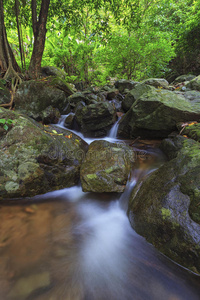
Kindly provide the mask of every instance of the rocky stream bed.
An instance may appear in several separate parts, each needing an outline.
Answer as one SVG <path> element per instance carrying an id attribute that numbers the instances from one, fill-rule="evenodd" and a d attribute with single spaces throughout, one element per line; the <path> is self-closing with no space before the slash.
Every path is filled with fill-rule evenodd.
<path id="1" fill-rule="evenodd" d="M 92 299 L 143 299 L 199 299 L 200 287 L 200 188 L 199 182 L 200 156 L 200 76 L 171 85 L 164 79 L 149 79 L 140 83 L 132 81 L 120 80 L 113 86 L 76 91 L 62 79 L 51 76 L 47 79 L 22 83 L 15 96 L 15 111 L 0 108 L 0 119 L 6 121 L 0 125 L 0 211 L 2 223 L 0 231 L 0 251 L 2 259 L 2 266 L 0 276 L 0 295 L 2 299 L 45 299 Z M 2 87 L 0 95 L 0 103 L 5 103 L 8 95 L 6 87 Z M 190 269 L 191 273 L 176 265 L 155 250 L 153 246 L 168 257 L 184 267 Z M 153 245 L 148 244 L 145 239 Z"/>

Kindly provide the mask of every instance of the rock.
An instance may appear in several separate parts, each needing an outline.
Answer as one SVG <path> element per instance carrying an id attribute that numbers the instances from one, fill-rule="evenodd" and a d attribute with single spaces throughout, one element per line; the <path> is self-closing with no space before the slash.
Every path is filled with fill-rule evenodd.
<path id="1" fill-rule="evenodd" d="M 132 80 L 128 80 L 122 79 L 117 81 L 114 84 L 114 86 L 118 89 L 120 93 L 124 93 L 124 92 L 126 89 L 129 90 L 133 89 L 136 84 L 137 84 L 139 83 Z"/>
<path id="2" fill-rule="evenodd" d="M 200 103 L 200 92 L 194 90 L 192 91 L 187 91 L 184 93 L 183 94 L 184 97 L 190 101 L 194 102 L 193 103 L 195 102 Z"/>
<path id="3" fill-rule="evenodd" d="M 132 90 L 128 92 L 124 99 L 122 101 L 122 107 L 126 113 L 129 109 L 130 109 L 134 102 L 143 94 L 149 91 L 154 90 L 154 88 L 149 85 L 148 85 L 144 83 L 140 83 L 136 85 L 135 86 Z"/>
<path id="4" fill-rule="evenodd" d="M 191 125 L 185 127 L 183 131 L 182 130 L 182 134 L 188 136 L 190 138 L 195 140 L 196 141 L 200 142 L 200 123 L 195 124 Z"/>
<path id="5" fill-rule="evenodd" d="M 195 75 L 189 74 L 187 75 L 181 75 L 176 78 L 173 82 L 173 84 L 179 83 L 187 81 L 190 81 L 196 77 Z"/>
<path id="6" fill-rule="evenodd" d="M 54 107 L 50 106 L 48 107 L 44 110 L 42 111 L 40 115 L 41 115 L 42 123 L 47 125 L 48 124 L 57 124 L 61 116 L 61 115 L 59 111 L 57 108 L 52 108 Z"/>
<path id="7" fill-rule="evenodd" d="M 111 103 L 107 102 L 100 102 L 96 104 L 91 104 L 87 106 L 83 106 L 76 110 L 75 114 L 76 120 L 80 127 L 82 132 L 87 135 L 90 136 L 101 136 L 106 135 L 107 131 L 110 129 L 111 125 L 115 123 L 116 119 L 116 113 L 115 109 Z"/>
<path id="8" fill-rule="evenodd" d="M 182 135 L 178 135 L 170 138 L 163 139 L 160 145 L 160 148 L 164 153 L 169 160 L 173 159 L 173 158 L 177 157 L 178 152 L 182 149 L 184 141 L 185 141 L 185 137 L 181 136 Z"/>
<path id="9" fill-rule="evenodd" d="M 194 90 L 200 91 L 200 75 L 196 77 L 190 81 L 186 84 L 186 87 L 191 89 Z"/>
<path id="10" fill-rule="evenodd" d="M 79 102 L 83 102 L 85 103 L 89 101 L 90 100 L 86 97 L 88 96 L 83 95 L 85 94 L 81 92 L 77 92 L 72 95 L 68 97 L 68 100 L 71 106 L 71 107 L 75 107 Z"/>
<path id="11" fill-rule="evenodd" d="M 46 66 L 41 68 L 41 72 L 43 77 L 50 76 L 55 76 L 59 77 L 63 79 L 65 79 L 65 78 L 67 75 L 65 71 L 57 67 L 51 66 Z"/>
<path id="12" fill-rule="evenodd" d="M 135 101 L 127 113 L 121 119 L 119 124 L 118 135 L 121 137 L 126 137 L 130 138 L 139 136 L 145 138 L 164 138 L 168 136 L 171 132 L 176 130 L 176 123 L 180 122 L 184 122 L 192 120 L 196 121 L 200 120 L 200 106 L 198 103 L 194 103 L 188 100 L 184 97 L 173 92 L 168 90 L 159 89 L 153 88 L 146 92 Z"/>
<path id="13" fill-rule="evenodd" d="M 20 300 L 26 299 L 32 293 L 39 289 L 42 289 L 50 287 L 50 273 L 46 272 L 41 272 L 43 273 L 34 274 L 24 277 L 19 278 L 17 282 L 14 285 L 11 291 L 8 296 L 9 296 L 9 299 L 22 299 Z"/>
<path id="14" fill-rule="evenodd" d="M 160 251 L 178 263 L 196 272 L 200 272 L 200 190 L 199 179 L 200 169 L 200 144 L 190 139 L 182 138 L 177 141 L 172 141 L 172 144 L 178 144 L 182 143 L 182 148 L 177 152 L 177 156 L 165 164 L 160 168 L 154 172 L 145 180 L 140 188 L 137 186 L 132 193 L 129 205 L 129 217 L 132 225 L 136 232 L 143 236 Z"/>
<path id="15" fill-rule="evenodd" d="M 63 115 L 68 104 L 68 101 L 66 97 L 65 92 L 59 89 L 47 82 L 42 80 L 29 80 L 31 81 L 26 81 L 19 85 L 19 87 L 15 95 L 14 102 L 15 100 L 15 106 L 16 110 L 26 114 L 36 120 L 40 121 L 42 117 L 40 112 L 44 110 L 49 106 L 57 108 Z"/>
<path id="16" fill-rule="evenodd" d="M 114 88 L 112 87 L 114 86 L 110 86 L 106 85 L 107 86 L 103 86 L 98 92 L 98 94 L 102 94 L 105 98 L 107 100 L 111 100 L 115 98 L 116 98 L 119 93 L 119 90 Z"/>
<path id="17" fill-rule="evenodd" d="M 0 139 L 1 158 L 0 163 L 0 199 L 7 198 L 29 197 L 54 190 L 72 186 L 77 184 L 79 179 L 79 172 L 81 163 L 87 149 L 87 144 L 76 135 L 67 130 L 51 126 L 44 126 L 40 125 L 33 120 L 29 118 L 11 111 L 0 108 L 0 118 L 10 119 L 13 120 L 12 126 Z"/>
<path id="18" fill-rule="evenodd" d="M 168 89 L 169 85 L 168 81 L 162 78 L 151 78 L 144 80 L 141 82 L 155 87 L 156 88 L 161 88 Z"/>
<path id="19" fill-rule="evenodd" d="M 66 117 L 64 125 L 66 128 L 73 129 L 74 125 L 75 114 L 73 113 L 71 113 Z"/>
<path id="20" fill-rule="evenodd" d="M 84 192 L 92 191 L 93 192 L 123 192 L 131 169 L 131 166 L 135 159 L 135 155 L 133 150 L 129 147 L 119 143 L 110 143 L 106 141 L 95 141 L 90 144 L 89 149 L 86 155 L 85 159 L 82 164 L 80 174 L 82 187 Z"/>
<path id="21" fill-rule="evenodd" d="M 116 89 L 109 89 L 111 90 L 107 91 L 106 99 L 108 100 L 112 100 L 112 99 L 116 98 L 117 94 L 118 96 L 119 91 Z"/>
<path id="22" fill-rule="evenodd" d="M 11 96 L 9 91 L 4 85 L 2 82 L 2 80 L 0 80 L 0 105 L 3 104 L 9 103 L 10 101 Z"/>
<path id="23" fill-rule="evenodd" d="M 66 97 L 67 97 L 71 95 L 76 92 L 76 89 L 75 89 L 73 84 L 67 83 L 66 81 L 59 77 L 55 76 L 50 76 L 45 80 L 47 85 L 54 87 L 65 92 Z"/>

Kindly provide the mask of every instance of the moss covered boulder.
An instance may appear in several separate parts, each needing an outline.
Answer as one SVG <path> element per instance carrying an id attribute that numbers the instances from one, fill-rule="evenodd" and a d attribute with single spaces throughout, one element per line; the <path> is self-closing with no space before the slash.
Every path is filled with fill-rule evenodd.
<path id="1" fill-rule="evenodd" d="M 20 84 L 14 98 L 16 110 L 24 113 L 36 120 L 41 122 L 42 118 L 41 111 L 45 110 L 48 106 L 52 106 L 53 108 L 57 108 L 61 113 L 65 113 L 69 105 L 67 97 L 73 93 L 70 87 L 61 79 L 57 77 L 48 77 L 47 79 L 26 81 Z"/>
<path id="2" fill-rule="evenodd" d="M 160 251 L 182 265 L 196 272 L 200 273 L 200 182 L 200 143 L 183 137 L 179 137 L 177 142 L 175 137 L 171 142 L 168 138 L 163 149 L 168 149 L 166 145 L 178 145 L 178 150 L 175 157 L 153 173 L 145 180 L 140 188 L 136 186 L 132 193 L 129 204 L 129 218 L 133 227 L 138 233 L 142 235 Z"/>
<path id="3" fill-rule="evenodd" d="M 76 120 L 80 127 L 81 132 L 88 136 L 96 137 L 100 136 L 104 136 L 108 133 L 107 132 L 115 122 L 116 120 L 116 112 L 115 108 L 112 103 L 106 102 L 100 102 L 95 104 L 91 104 L 87 106 L 82 106 L 82 105 L 76 110 L 75 115 Z"/>
<path id="4" fill-rule="evenodd" d="M 155 87 L 151 87 L 151 89 L 140 96 L 133 104 L 127 113 L 122 118 L 119 125 L 118 134 L 121 137 L 126 137 L 130 138 L 139 136 L 145 138 L 164 138 L 168 136 L 168 134 L 177 129 L 175 124 L 179 122 L 184 122 L 192 120 L 200 120 L 200 103 L 194 103 L 188 100 L 183 96 L 168 90 L 153 88 Z"/>
<path id="5" fill-rule="evenodd" d="M 200 142 L 200 123 L 195 124 L 191 123 L 192 125 L 185 126 L 184 131 L 183 129 L 182 134 L 188 136 L 188 137 L 197 141 Z"/>
<path id="6" fill-rule="evenodd" d="M 25 197 L 32 196 L 75 185 L 79 180 L 79 172 L 81 163 L 87 149 L 87 144 L 77 136 L 69 131 L 51 126 L 43 126 L 24 116 L 4 109 L 0 109 L 0 118 L 11 119 L 12 123 L 4 134 L 0 136 L 0 147 L 1 151 L 0 168 L 0 199 L 7 198 Z"/>
<path id="7" fill-rule="evenodd" d="M 132 90 L 127 93 L 125 97 L 122 101 L 122 107 L 126 113 L 129 109 L 130 109 L 134 102 L 142 96 L 142 94 L 143 94 L 154 89 L 154 88 L 149 85 L 148 85 L 144 83 L 140 83 L 136 85 L 135 86 Z"/>
<path id="8" fill-rule="evenodd" d="M 142 81 L 142 83 L 146 83 L 145 84 L 153 86 L 157 88 L 162 88 L 167 89 L 169 88 L 169 84 L 168 81 L 162 78 L 149 78 L 147 79 Z"/>
<path id="9" fill-rule="evenodd" d="M 200 75 L 196 77 L 187 83 L 186 87 L 191 88 L 189 89 L 200 91 Z"/>
<path id="10" fill-rule="evenodd" d="M 81 168 L 81 172 L 80 172 L 83 191 L 88 192 L 123 192 L 133 163 L 135 159 L 135 155 L 132 149 L 125 145 L 118 143 L 110 143 L 106 141 L 95 141 L 90 144 L 89 149 L 83 162 Z"/>
<path id="11" fill-rule="evenodd" d="M 42 76 L 46 77 L 49 76 L 55 76 L 59 77 L 63 79 L 65 79 L 65 78 L 67 75 L 65 71 L 57 67 L 53 66 L 45 66 L 41 68 L 41 72 Z"/>
<path id="12" fill-rule="evenodd" d="M 118 89 L 120 93 L 124 93 L 126 90 L 130 90 L 134 88 L 134 87 L 138 82 L 131 80 L 121 79 L 117 81 L 114 84 L 114 86 Z"/>
<path id="13" fill-rule="evenodd" d="M 181 83 L 186 81 L 190 81 L 196 77 L 197 76 L 190 74 L 186 74 L 188 75 L 181 75 L 176 78 L 173 82 L 173 84 Z"/>
<path id="14" fill-rule="evenodd" d="M 73 108 L 74 107 L 80 102 L 88 103 L 89 101 L 89 100 L 85 94 L 81 92 L 77 92 L 72 95 L 68 97 L 68 102 L 69 100 L 70 106 Z"/>

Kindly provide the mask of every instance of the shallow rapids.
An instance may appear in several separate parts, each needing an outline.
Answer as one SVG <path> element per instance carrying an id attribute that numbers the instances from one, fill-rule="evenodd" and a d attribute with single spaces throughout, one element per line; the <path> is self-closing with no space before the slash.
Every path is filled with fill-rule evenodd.
<path id="1" fill-rule="evenodd" d="M 160 152 L 155 148 L 147 146 L 145 151 L 140 149 L 140 145 L 135 145 L 135 150 L 138 154 L 134 169 L 129 179 L 125 192 L 120 195 L 116 193 L 83 193 L 81 187 L 77 186 L 49 193 L 42 196 L 37 196 L 31 199 L 11 202 L 0 205 L 0 216 L 1 220 L 0 233 L 0 300 L 162 300 L 200 300 L 200 277 L 179 266 L 158 252 L 153 246 L 148 243 L 132 229 L 126 214 L 130 193 L 137 182 L 141 182 L 146 176 L 164 162 Z"/>

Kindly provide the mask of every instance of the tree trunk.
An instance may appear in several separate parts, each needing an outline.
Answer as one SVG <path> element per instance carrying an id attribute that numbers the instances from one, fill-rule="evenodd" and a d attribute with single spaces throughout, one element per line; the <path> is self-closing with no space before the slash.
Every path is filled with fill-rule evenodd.
<path id="1" fill-rule="evenodd" d="M 1 73 L 5 73 L 8 69 L 8 68 L 12 69 L 17 72 L 19 72 L 21 71 L 16 61 L 7 39 L 7 36 L 4 21 L 3 2 L 3 0 L 0 0 L 0 71 Z"/>
<path id="2" fill-rule="evenodd" d="M 51 0 L 42 0 L 40 12 L 39 16 L 39 20 L 37 22 L 36 9 L 36 0 L 32 0 L 32 21 L 33 23 L 34 41 L 33 51 L 32 55 L 29 68 L 29 75 L 33 78 L 37 78 L 40 72 L 41 66 L 42 57 L 44 49 L 45 44 L 46 32 L 46 27 L 48 12 L 50 1 Z"/>

